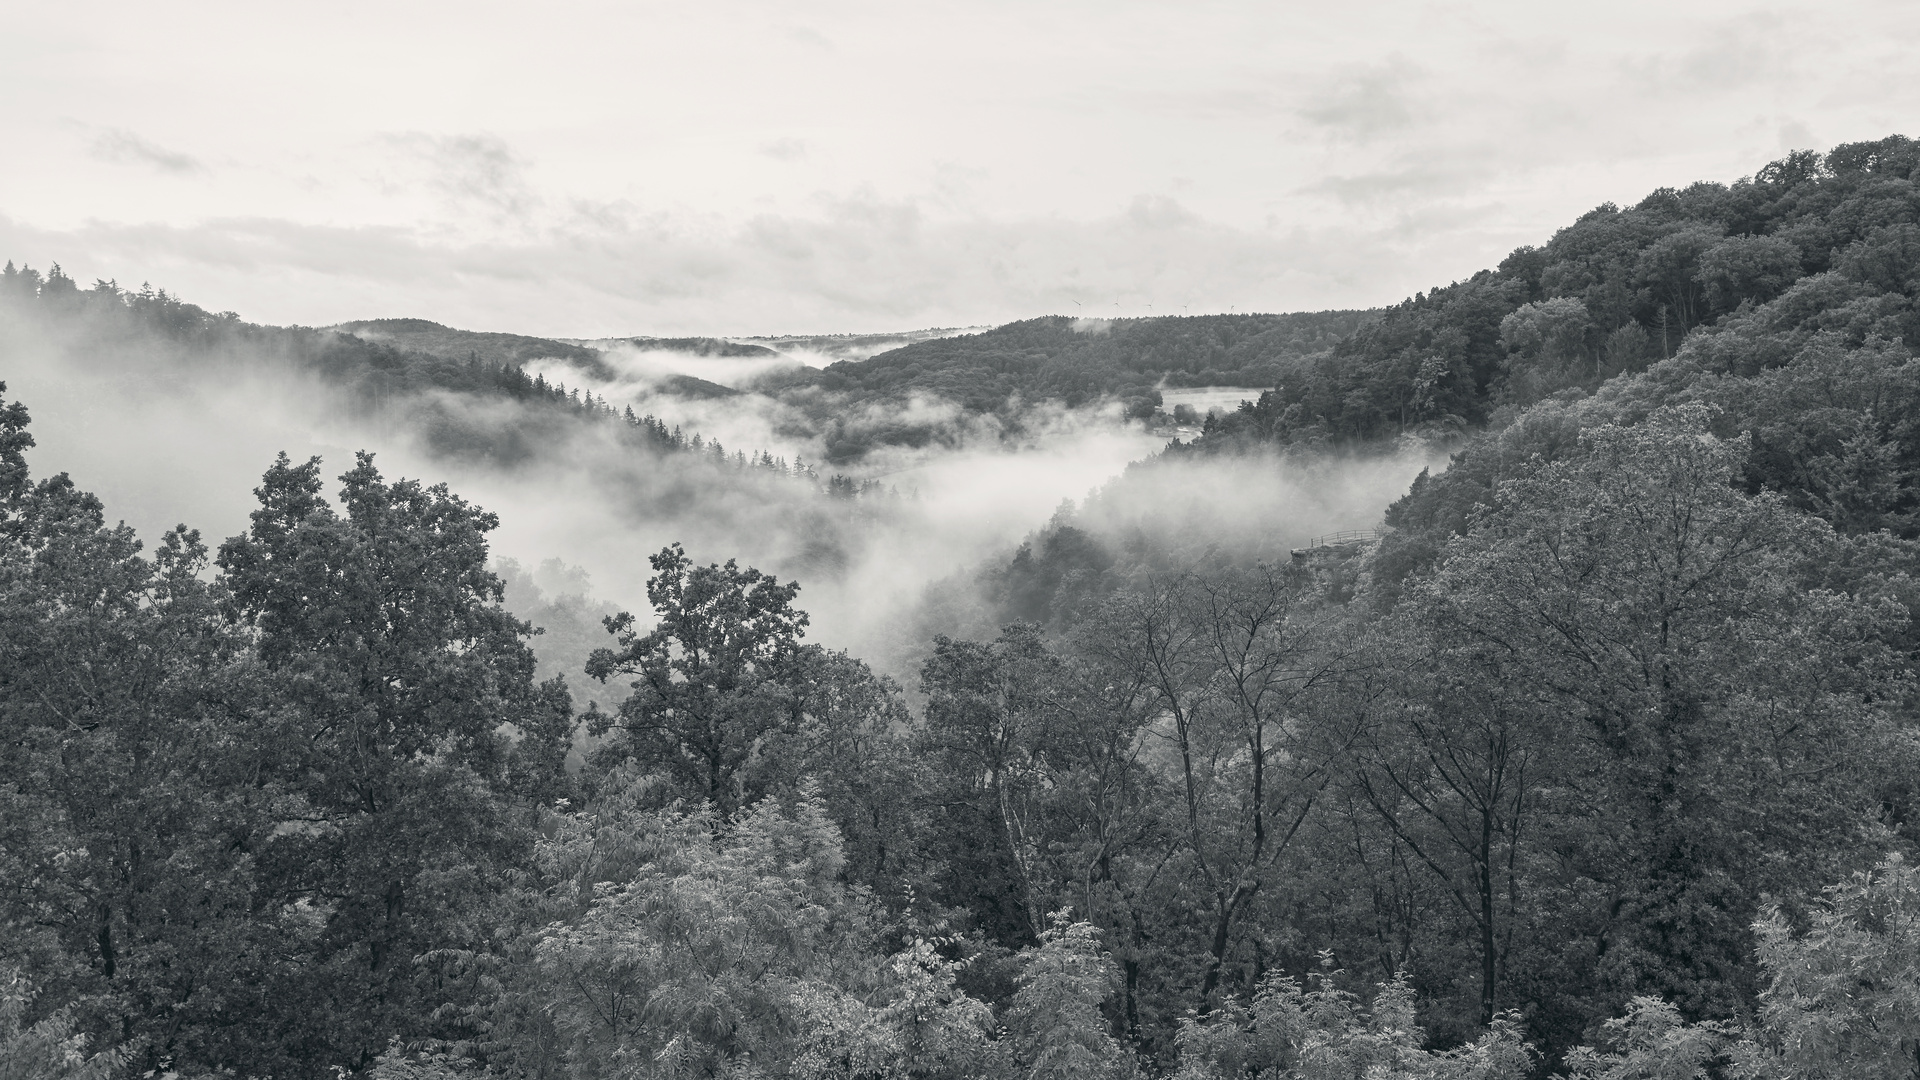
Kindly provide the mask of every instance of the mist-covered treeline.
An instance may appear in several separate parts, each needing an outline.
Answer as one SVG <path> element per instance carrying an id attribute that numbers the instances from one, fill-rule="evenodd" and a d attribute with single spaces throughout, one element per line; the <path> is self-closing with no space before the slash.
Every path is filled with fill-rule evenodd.
<path id="1" fill-rule="evenodd" d="M 735 423 L 735 414 L 676 412 L 673 420 L 595 395 L 591 373 L 569 352 L 558 370 L 545 372 L 516 354 L 489 361 L 484 350 L 537 351 L 538 340 L 443 330 L 412 333 L 440 351 L 406 347 L 410 331 L 375 340 L 330 329 L 260 326 L 208 311 L 149 286 L 130 291 L 104 280 L 84 289 L 53 266 L 47 274 L 14 265 L 11 276 L 0 276 L 0 347 L 12 376 L 37 389 L 67 451 L 82 447 L 100 475 L 118 458 L 176 462 L 143 486 L 157 493 L 185 487 L 209 465 L 204 447 L 230 426 L 232 449 L 256 455 L 294 444 L 336 455 L 368 446 L 447 475 L 486 479 L 495 506 L 516 499 L 522 526 L 565 515 L 549 532 L 571 524 L 582 542 L 570 550 L 549 544 L 521 549 L 530 565 L 557 553 L 581 561 L 581 550 L 602 547 L 614 531 L 674 522 L 670 535 L 700 550 L 738 551 L 785 573 L 829 574 L 861 558 L 872 523 L 897 511 L 892 485 L 816 469 L 812 443 L 753 443 L 768 434 L 767 423 Z M 139 517 L 154 532 L 181 512 L 142 504 Z M 557 348 L 597 357 L 593 351 L 551 342 Z"/>
<path id="2" fill-rule="evenodd" d="M 446 488 L 387 480 L 371 458 L 264 466 L 256 512 L 218 546 L 182 527 L 147 552 L 62 475 L 35 478 L 28 409 L 0 402 L 0 1063 L 33 1076 L 1534 1078 L 1909 1077 L 1920 1052 L 1920 875 L 1913 868 L 1920 725 L 1916 721 L 1912 388 L 1920 377 L 1906 333 L 1920 263 L 1920 204 L 1904 139 L 1791 159 L 1754 181 L 1704 192 L 1795 191 L 1794 236 L 1831 239 L 1829 262 L 1773 294 L 1691 309 L 1669 354 L 1657 348 L 1614 370 L 1588 337 L 1540 328 L 1579 305 L 1592 323 L 1608 282 L 1514 302 L 1492 322 L 1495 372 L 1463 418 L 1461 452 L 1388 509 L 1378 539 L 1319 545 L 1231 518 L 1246 477 L 1319 463 L 1331 477 L 1364 475 L 1315 449 L 1335 440 L 1253 429 L 1287 393 L 1130 472 L 981 575 L 983 631 L 924 643 L 904 681 L 813 643 L 809 586 L 736 561 L 693 557 L 679 544 L 653 549 L 644 609 L 608 613 L 563 566 L 490 568 L 488 538 L 499 522 Z M 1431 295 L 1394 309 L 1337 348 L 1351 358 L 1417 323 L 1457 344 Z M 532 628 L 500 606 L 511 591 L 579 652 L 580 671 L 540 670 Z M 1325 376 L 1418 387 L 1362 362 Z M 1641 264 L 1665 240 L 1609 251 L 1603 268 Z M 1608 208 L 1563 231 L 1644 219 Z"/>
<path id="3" fill-rule="evenodd" d="M 608 425 L 620 443 L 657 452 L 697 452 L 734 468 L 773 467 L 772 454 L 732 451 L 651 415 L 635 415 L 522 369 L 528 359 L 550 356 L 592 369 L 600 354 L 587 348 L 514 335 L 457 332 L 420 320 L 383 320 L 355 325 L 369 336 L 335 330 L 249 325 L 230 312 L 212 314 L 150 285 L 132 292 L 104 279 L 83 290 L 54 263 L 47 274 L 8 261 L 0 274 L 0 299 L 11 321 L 30 321 L 67 353 L 117 359 L 116 353 L 137 353 L 144 365 L 179 364 L 218 372 L 234 366 L 280 368 L 313 376 L 342 393 L 344 407 L 360 414 L 391 417 L 424 440 L 426 447 L 439 456 L 510 466 L 537 458 L 544 448 L 570 442 L 580 421 Z M 512 403 L 514 410 L 484 409 L 491 402 Z M 818 477 L 802 465 L 782 470 Z M 397 347 L 392 340 L 405 340 L 416 347 Z"/>

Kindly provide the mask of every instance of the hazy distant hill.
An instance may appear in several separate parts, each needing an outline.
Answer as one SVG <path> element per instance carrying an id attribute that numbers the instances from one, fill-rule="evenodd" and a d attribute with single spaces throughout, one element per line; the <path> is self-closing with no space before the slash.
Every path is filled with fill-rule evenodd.
<path id="1" fill-rule="evenodd" d="M 716 382 L 690 375 L 677 374 L 664 377 L 654 386 L 657 391 L 673 396 L 700 399 L 714 399 L 738 396 L 741 392 Z"/>
<path id="2" fill-rule="evenodd" d="M 925 341 L 947 338 L 989 330 L 988 325 L 957 328 L 933 328 L 895 333 L 808 335 L 738 337 L 729 339 L 738 343 L 758 345 L 783 354 L 799 358 L 816 357 L 826 362 L 863 360 L 878 354 Z"/>
<path id="3" fill-rule="evenodd" d="M 1107 397 L 1148 400 L 1157 386 L 1272 386 L 1294 361 L 1325 352 L 1376 317 L 1360 310 L 1273 315 L 1222 315 L 1108 320 L 1050 316 L 1012 323 L 989 330 L 917 342 L 859 361 L 836 363 L 819 372 L 798 373 L 778 381 L 779 386 L 811 385 L 865 399 L 903 398 L 916 393 L 936 394 L 978 411 L 998 411 L 1012 401 L 1058 400 L 1075 407 Z"/>
<path id="4" fill-rule="evenodd" d="M 706 357 L 749 358 L 756 357 L 773 357 L 779 355 L 777 350 L 754 344 L 746 344 L 715 337 L 687 337 L 665 338 L 638 336 L 633 337 L 598 339 L 570 339 L 580 344 L 602 348 L 616 343 L 630 345 L 638 349 L 671 352 Z"/>
<path id="5" fill-rule="evenodd" d="M 598 371 L 600 363 L 598 350 L 566 342 L 517 334 L 460 330 L 422 319 L 398 318 L 351 321 L 330 328 L 366 340 L 389 344 L 400 349 L 458 360 L 478 359 L 491 364 L 522 364 L 533 359 L 560 358 Z"/>

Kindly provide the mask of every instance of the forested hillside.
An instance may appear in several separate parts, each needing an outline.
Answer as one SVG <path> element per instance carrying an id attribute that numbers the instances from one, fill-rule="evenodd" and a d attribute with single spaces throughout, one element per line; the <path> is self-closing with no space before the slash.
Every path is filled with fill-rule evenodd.
<path id="1" fill-rule="evenodd" d="M 1376 596 L 1391 597 L 1403 576 L 1429 566 L 1517 468 L 1578 453 L 1580 431 L 1608 423 L 1636 424 L 1661 407 L 1697 403 L 1713 433 L 1740 446 L 1739 484 L 1748 493 L 1772 492 L 1843 533 L 1919 537 L 1920 371 L 1908 363 L 1920 342 L 1920 145 L 1897 136 L 1820 155 L 1795 154 L 1732 186 L 1709 183 L 1656 191 L 1628 210 L 1602 205 L 1540 247 L 1517 250 L 1498 267 L 1403 302 L 1238 411 L 1210 418 L 1200 439 L 1171 444 L 1166 459 L 1277 453 L 1298 464 L 1330 454 L 1368 456 L 1411 445 L 1454 448 L 1452 466 L 1421 481 L 1387 515 L 1388 531 L 1374 565 Z M 1112 590 L 1139 561 L 1127 535 L 1096 542 L 1068 523 L 1041 532 L 993 583 L 1004 611 L 1030 618 L 1074 606 L 1070 596 L 1053 597 L 1064 581 L 1076 596 Z"/>
<path id="2" fill-rule="evenodd" d="M 217 546 L 183 527 L 148 549 L 67 478 L 35 475 L 27 405 L 0 400 L 0 1069 L 56 1077 L 826 1077 L 1504 1080 L 1538 1077 L 1908 1078 L 1920 1059 L 1916 526 L 1920 152 L 1893 138 L 1784 160 L 1733 186 L 1700 185 L 1586 215 L 1537 250 L 1378 314 L 1206 325 L 1206 336 L 1166 342 L 1200 379 L 1235 356 L 1284 356 L 1271 393 L 1065 511 L 987 579 L 1003 629 L 930 641 L 908 688 L 808 639 L 808 584 L 669 546 L 651 553 L 646 612 L 613 614 L 583 670 L 539 681 L 527 625 L 499 606 L 510 588 L 573 620 L 591 605 L 560 573 L 488 568 L 493 515 L 445 488 L 383 477 L 375 462 L 266 461 L 251 522 Z M 1285 551 L 1163 539 L 1124 490 L 1160 475 L 1236 477 L 1362 458 L 1411 440 L 1459 446 L 1450 468 L 1415 482 L 1373 536 Z M 496 369 L 285 331 L 353 384 L 540 396 L 557 411 L 591 408 Z M 153 296 L 11 277 L 19 305 L 54 324 L 97 303 L 118 319 L 175 320 L 183 343 L 265 332 Z M 958 402 L 1001 408 L 978 343 L 956 337 L 877 358 L 846 377 L 876 399 L 950 370 Z M 1049 379 L 1050 350 L 1091 350 L 1128 379 L 1126 334 L 1179 334 L 1183 319 L 1106 328 L 1042 319 L 1002 329 L 1007 369 Z"/>
<path id="3" fill-rule="evenodd" d="M 1693 333 L 1723 338 L 1718 365 L 1743 375 L 1780 365 L 1818 334 L 1851 349 L 1874 339 L 1920 347 L 1920 310 L 1914 306 L 1917 192 L 1912 177 L 1920 151 L 1909 138 L 1895 136 L 1875 142 L 1842 145 L 1826 155 L 1798 152 L 1731 186 L 1709 182 L 1655 191 L 1627 209 L 1608 203 L 1584 215 L 1540 247 L 1520 248 L 1494 268 L 1399 303 L 1304 368 L 1290 371 L 1271 396 L 1221 423 L 1212 443 L 1254 440 L 1289 445 L 1361 446 L 1408 436 L 1447 437 L 1510 417 L 1515 409 L 1568 390 L 1590 392 L 1615 377 L 1673 357 L 1686 344 L 1711 352 Z"/>

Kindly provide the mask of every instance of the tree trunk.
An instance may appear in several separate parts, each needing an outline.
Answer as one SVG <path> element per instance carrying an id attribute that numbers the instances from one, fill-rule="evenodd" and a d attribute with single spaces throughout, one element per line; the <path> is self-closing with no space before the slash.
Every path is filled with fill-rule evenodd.
<path id="1" fill-rule="evenodd" d="M 1220 904 L 1210 949 L 1211 959 L 1203 983 L 1201 995 L 1201 1008 L 1203 1016 L 1208 1009 L 1211 996 L 1219 986 L 1224 965 L 1224 958 L 1229 945 L 1231 926 L 1238 909 L 1258 888 L 1258 883 L 1242 881 L 1235 889 L 1232 895 Z"/>
<path id="2" fill-rule="evenodd" d="M 398 924 L 404 913 L 404 882 L 397 879 L 388 883 L 384 893 L 384 915 L 382 928 L 371 944 L 371 967 L 376 974 L 384 971 L 390 959 L 394 944 L 399 932 Z"/>
<path id="3" fill-rule="evenodd" d="M 1482 811 L 1481 849 L 1477 876 L 1480 907 L 1481 987 L 1481 1026 L 1491 1025 L 1495 1015 L 1496 964 L 1495 897 L 1492 861 L 1493 829 L 1494 825 L 1492 807 L 1485 807 Z"/>
<path id="4" fill-rule="evenodd" d="M 117 971 L 117 952 L 112 933 L 110 908 L 102 903 L 99 912 L 99 924 L 97 932 L 97 943 L 101 958 L 103 975 L 111 979 Z"/>

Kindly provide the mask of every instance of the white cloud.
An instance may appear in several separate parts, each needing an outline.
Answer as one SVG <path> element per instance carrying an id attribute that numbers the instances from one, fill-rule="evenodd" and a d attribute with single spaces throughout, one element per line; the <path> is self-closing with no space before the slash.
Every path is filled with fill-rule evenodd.
<path id="1" fill-rule="evenodd" d="M 792 162 L 805 160 L 809 155 L 809 145 L 805 140 L 794 138 L 779 138 L 760 144 L 758 152 L 777 161 Z"/>
<path id="2" fill-rule="evenodd" d="M 1362 241 L 1338 231 L 1296 229 L 1279 234 L 1207 223 L 1169 200 L 1147 199 L 1090 219 L 929 220 L 911 204 L 846 200 L 807 216 L 764 215 L 729 229 L 697 217 L 543 232 L 483 242 L 455 241 L 420 230 L 385 227 L 331 227 L 268 219 L 220 219 L 182 227 L 94 223 L 72 230 L 43 232 L 0 217 L 0 251 L 38 263 L 56 259 L 78 274 L 156 281 L 203 305 L 234 309 L 250 320 L 324 325 L 364 317 L 414 316 L 466 327 L 571 336 L 864 332 L 996 322 L 1080 308 L 1134 316 L 1152 310 L 1293 310 L 1364 304 L 1378 265 L 1404 255 L 1405 245 L 1384 237 Z"/>
<path id="3" fill-rule="evenodd" d="M 385 136 L 382 140 L 425 169 L 425 182 L 453 202 L 456 208 L 467 202 L 511 218 L 524 218 L 538 201 L 524 179 L 525 162 L 503 139 L 485 133 L 438 136 L 417 132 Z"/>
<path id="4" fill-rule="evenodd" d="M 1306 119 L 1336 137 L 1363 141 L 1414 126 L 1419 110 L 1413 93 L 1420 71 L 1403 57 L 1395 56 L 1383 64 L 1370 65 L 1343 73 L 1333 85 L 1315 93 L 1299 113 Z"/>
<path id="5" fill-rule="evenodd" d="M 129 131 L 118 129 L 109 129 L 98 134 L 90 143 L 91 153 L 98 159 L 115 163 L 141 165 L 163 173 L 182 174 L 197 172 L 203 168 L 202 164 L 190 155 L 154 144 Z"/>

